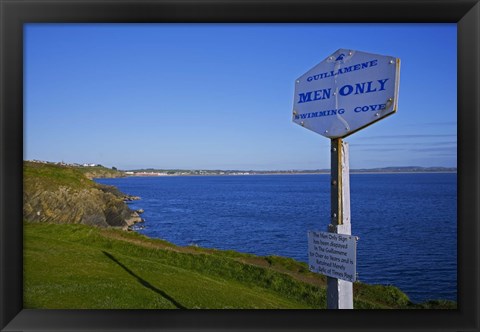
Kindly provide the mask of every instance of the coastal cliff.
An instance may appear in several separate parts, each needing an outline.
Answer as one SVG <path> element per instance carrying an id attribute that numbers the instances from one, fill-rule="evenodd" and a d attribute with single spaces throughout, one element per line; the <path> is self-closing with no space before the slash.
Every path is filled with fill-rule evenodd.
<path id="1" fill-rule="evenodd" d="M 181 247 L 159 239 L 151 239 L 135 232 L 123 232 L 131 225 L 141 220 L 137 212 L 130 209 L 124 201 L 138 198 L 126 195 L 113 186 L 100 185 L 89 179 L 75 167 L 28 162 L 24 162 L 24 307 L 30 309 L 166 309 L 174 308 L 251 309 L 321 309 L 326 308 L 326 277 L 309 271 L 308 265 L 289 258 L 270 256 L 263 257 L 229 250 L 221 250 L 193 246 Z M 437 300 L 416 304 L 411 302 L 406 294 L 394 286 L 370 285 L 354 282 L 354 308 L 362 309 L 456 309 L 456 302 Z"/>
<path id="2" fill-rule="evenodd" d="M 74 167 L 28 162 L 24 162 L 23 169 L 24 180 L 23 197 L 23 212 L 24 220 L 35 222 L 45 222 L 82 224 L 101 227 L 115 227 L 125 229 L 134 224 L 143 221 L 138 213 L 130 209 L 124 201 L 136 198 L 122 193 L 114 187 L 95 183 L 89 177 L 98 177 L 102 170 L 91 170 L 84 172 Z M 102 173 L 114 176 L 113 172 L 106 171 Z"/>

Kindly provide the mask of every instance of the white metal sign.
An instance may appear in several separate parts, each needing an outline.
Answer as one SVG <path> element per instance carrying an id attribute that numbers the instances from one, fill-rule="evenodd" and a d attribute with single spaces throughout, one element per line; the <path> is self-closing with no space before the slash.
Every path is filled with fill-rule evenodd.
<path id="1" fill-rule="evenodd" d="M 322 135 L 329 138 L 343 138 L 383 118 L 396 112 L 397 106 L 399 83 L 400 59 L 390 56 L 386 56 L 345 49 L 340 49 L 296 80 L 293 113 L 293 122 Z"/>
<path id="2" fill-rule="evenodd" d="M 353 282 L 356 280 L 356 251 L 357 239 L 355 236 L 332 233 L 324 232 L 308 231 L 308 238 L 309 260 L 309 267 L 310 271 L 326 275 L 335 278 Z"/>

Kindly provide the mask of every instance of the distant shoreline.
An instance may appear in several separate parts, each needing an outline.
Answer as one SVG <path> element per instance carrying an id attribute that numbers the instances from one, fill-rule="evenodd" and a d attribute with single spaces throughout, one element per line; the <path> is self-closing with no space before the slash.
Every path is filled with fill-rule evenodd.
<path id="1" fill-rule="evenodd" d="M 75 168 L 83 173 L 89 178 L 105 178 L 128 177 L 148 177 L 171 176 L 237 176 L 260 175 L 301 175 L 324 174 L 330 174 L 330 169 L 302 170 L 238 170 L 232 169 L 228 170 L 214 169 L 195 169 L 191 170 L 187 169 L 162 169 L 148 168 L 129 170 L 118 170 L 116 167 L 108 168 L 99 164 L 92 163 L 88 164 L 77 164 L 79 163 L 70 164 L 62 162 L 53 162 L 36 160 L 24 161 L 34 164 L 44 164 Z M 350 169 L 350 174 L 400 174 L 441 173 L 457 173 L 457 167 L 447 167 L 433 166 L 429 167 L 413 166 L 391 166 L 393 167 L 375 168 L 370 168 Z"/>
<path id="2" fill-rule="evenodd" d="M 149 174 L 141 175 L 128 175 L 125 177 L 190 177 L 213 176 L 220 176 L 218 177 L 227 176 L 233 176 L 237 177 L 246 176 L 276 175 L 329 175 L 331 172 L 313 172 L 309 173 L 305 172 L 297 173 L 284 173 L 281 172 L 277 173 L 261 173 L 239 174 L 180 174 L 158 175 L 147 175 Z M 451 174 L 449 173 L 457 174 L 457 171 L 408 171 L 400 172 L 402 171 L 394 172 L 396 171 L 388 172 L 356 172 L 354 171 L 349 173 L 352 174 L 408 174 Z"/>

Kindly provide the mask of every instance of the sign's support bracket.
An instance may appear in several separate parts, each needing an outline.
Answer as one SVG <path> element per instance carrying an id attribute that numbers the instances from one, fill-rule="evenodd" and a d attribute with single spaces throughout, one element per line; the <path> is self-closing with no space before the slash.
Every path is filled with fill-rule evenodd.
<path id="1" fill-rule="evenodd" d="M 328 227 L 328 232 L 340 234 L 351 235 L 350 210 L 349 162 L 348 143 L 341 138 L 331 139 L 331 223 Z M 330 277 L 327 277 L 327 309 L 353 309 L 353 283 L 348 281 Z"/>

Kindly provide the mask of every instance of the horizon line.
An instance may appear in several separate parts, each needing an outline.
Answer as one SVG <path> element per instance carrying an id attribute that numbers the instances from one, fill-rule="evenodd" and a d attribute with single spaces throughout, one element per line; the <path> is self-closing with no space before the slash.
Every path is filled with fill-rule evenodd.
<path id="1" fill-rule="evenodd" d="M 93 167 L 90 165 L 100 166 L 111 169 L 114 167 L 118 170 L 124 172 L 131 171 L 148 170 L 169 171 L 173 170 L 178 171 L 239 171 L 262 172 L 322 172 L 329 172 L 331 168 L 302 169 L 298 168 L 278 169 L 265 169 L 227 168 L 172 168 L 150 167 L 144 167 L 130 168 L 126 169 L 113 166 L 110 168 L 98 163 L 70 163 L 62 161 L 47 161 L 35 159 L 29 160 L 24 159 L 24 161 L 54 164 L 81 167 Z M 444 169 L 457 169 L 457 166 L 420 166 L 416 165 L 400 166 L 396 165 L 394 166 L 372 167 L 350 168 L 350 171 L 371 170 L 397 168 L 412 168 L 427 169 L 431 168 Z"/>

